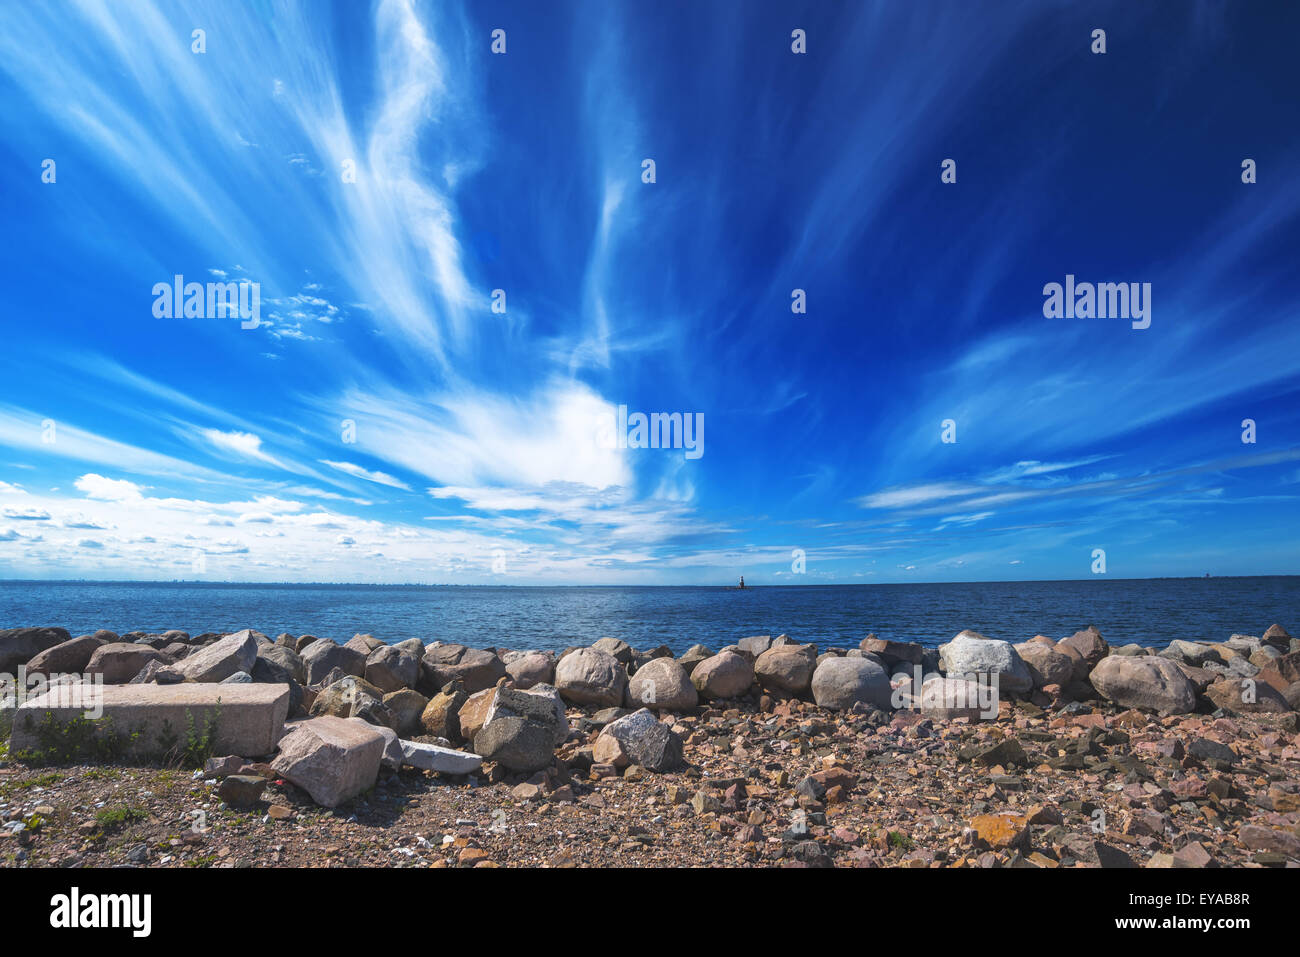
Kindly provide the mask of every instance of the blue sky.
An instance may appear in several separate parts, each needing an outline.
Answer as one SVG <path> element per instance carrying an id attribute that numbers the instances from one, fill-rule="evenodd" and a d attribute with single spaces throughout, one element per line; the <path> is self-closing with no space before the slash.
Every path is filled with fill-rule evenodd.
<path id="1" fill-rule="evenodd" d="M 797 583 L 1088 578 L 1099 547 L 1111 577 L 1297 572 L 1300 489 L 1300 67 L 1293 53 L 1300 12 L 1283 4 L 975 2 L 693 3 L 85 3 L 5 4 L 0 13 L 0 161 L 5 350 L 0 355 L 0 577 L 486 583 Z M 152 288 L 177 276 L 259 283 L 262 325 L 247 330 L 234 318 L 156 318 Z M 1044 285 L 1080 281 L 1151 283 L 1150 328 L 1119 319 L 1044 318 Z M 606 447 L 599 428 L 619 408 L 703 417 L 703 450 Z M 792 30 L 806 31 L 807 53 L 791 52 Z M 956 160 L 957 182 L 940 182 L 943 160 Z M 792 290 L 806 291 L 807 313 L 792 313 Z M 492 54 L 492 30 L 505 29 L 506 53 Z M 1106 53 L 1090 52 L 1095 28 L 1106 30 Z M 1241 182 L 1245 158 L 1257 162 L 1257 183 Z"/>

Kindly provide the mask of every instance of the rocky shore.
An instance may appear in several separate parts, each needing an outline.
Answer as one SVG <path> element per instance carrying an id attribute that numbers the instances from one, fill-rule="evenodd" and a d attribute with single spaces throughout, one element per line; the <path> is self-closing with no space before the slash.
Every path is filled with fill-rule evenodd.
<path id="1" fill-rule="evenodd" d="M 639 651 L 612 637 L 556 654 L 409 641 L 391 645 L 365 634 L 341 643 L 308 635 L 99 633 L 74 637 L 57 627 L 0 630 L 0 673 L 10 676 L 0 731 L 0 864 L 30 866 L 688 866 L 1121 867 L 1300 866 L 1300 643 L 1275 624 L 1258 637 L 1237 634 L 1216 642 L 1175 641 L 1167 648 L 1111 647 L 1094 627 L 1057 641 L 1041 635 L 1014 645 L 965 630 L 936 649 L 869 636 L 856 649 L 826 648 L 758 635 L 717 651 L 698 645 L 676 657 L 666 648 Z M 88 720 L 59 698 L 71 689 L 100 691 L 101 716 Z"/>

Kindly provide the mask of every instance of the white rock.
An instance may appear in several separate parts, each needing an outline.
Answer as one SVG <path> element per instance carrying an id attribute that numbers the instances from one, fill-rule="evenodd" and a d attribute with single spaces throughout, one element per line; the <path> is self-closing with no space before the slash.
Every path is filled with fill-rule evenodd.
<path id="1" fill-rule="evenodd" d="M 400 743 L 403 754 L 403 763 L 412 767 L 449 774 L 467 774 L 476 771 L 481 767 L 483 759 L 478 755 L 424 743 L 401 740 Z"/>

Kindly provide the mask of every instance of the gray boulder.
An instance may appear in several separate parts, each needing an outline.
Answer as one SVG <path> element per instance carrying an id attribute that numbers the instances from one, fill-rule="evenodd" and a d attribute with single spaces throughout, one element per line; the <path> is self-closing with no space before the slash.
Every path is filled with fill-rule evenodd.
<path id="1" fill-rule="evenodd" d="M 367 654 L 354 647 L 346 647 L 328 639 L 316 638 L 298 650 L 306 669 L 306 683 L 311 686 L 319 685 L 328 673 L 335 668 L 348 675 L 364 677 Z"/>
<path id="2" fill-rule="evenodd" d="M 1182 661 L 1188 664 L 1198 667 L 1203 667 L 1208 663 L 1223 664 L 1224 660 L 1218 649 L 1211 644 L 1174 639 L 1166 648 L 1159 652 L 1160 656 Z"/>
<path id="3" fill-rule="evenodd" d="M 693 673 L 695 667 L 701 662 L 713 656 L 714 652 L 702 644 L 694 644 L 684 654 L 676 659 L 689 676 Z"/>
<path id="4" fill-rule="evenodd" d="M 940 664 L 948 677 L 963 677 L 969 675 L 998 675 L 1000 689 L 1013 694 L 1029 692 L 1033 687 L 1033 680 L 1025 663 L 1009 642 L 985 638 L 970 632 L 961 632 L 950 642 L 939 647 Z"/>
<path id="5" fill-rule="evenodd" d="M 259 643 L 248 629 L 230 635 L 192 653 L 176 666 L 186 680 L 201 683 L 213 683 L 220 682 L 239 672 L 251 673 L 258 655 Z"/>
<path id="6" fill-rule="evenodd" d="M 342 718 L 361 718 L 371 723 L 392 727 L 394 722 L 391 714 L 383 703 L 383 694 L 381 690 L 356 676 L 348 676 L 327 686 L 320 691 L 310 709 L 311 716 L 330 716 Z"/>
<path id="7" fill-rule="evenodd" d="M 506 673 L 505 664 L 492 652 L 468 648 L 462 645 L 437 642 L 427 646 L 421 665 L 421 673 L 417 689 L 431 697 L 452 681 L 460 681 L 465 691 L 470 694 L 494 686 Z"/>
<path id="8" fill-rule="evenodd" d="M 614 738 L 630 761 L 648 770 L 660 773 L 674 770 L 683 764 L 684 747 L 681 738 L 665 724 L 657 720 L 648 709 L 642 708 L 605 726 L 599 737 Z"/>
<path id="9" fill-rule="evenodd" d="M 723 651 L 698 663 L 690 673 L 691 680 L 701 698 L 708 700 L 737 698 L 747 693 L 754 682 L 755 673 L 753 665 L 746 656 L 736 652 Z"/>
<path id="10" fill-rule="evenodd" d="M 289 647 L 277 644 L 270 646 L 259 646 L 257 657 L 251 673 L 256 681 L 268 683 L 286 683 L 293 681 L 302 684 L 306 683 L 306 669 L 302 658 Z"/>
<path id="11" fill-rule="evenodd" d="M 998 714 L 998 702 L 992 692 L 991 686 L 963 678 L 932 676 L 923 682 L 918 699 L 913 702 L 923 717 L 941 720 L 965 718 L 971 721 L 994 720 Z"/>
<path id="12" fill-rule="evenodd" d="M 527 773 L 541 770 L 551 765 L 554 759 L 553 731 L 548 726 L 525 717 L 514 716 L 499 718 L 483 726 L 474 737 L 474 749 L 483 759 L 495 761 L 509 770 Z"/>
<path id="13" fill-rule="evenodd" d="M 423 733 L 421 718 L 430 700 L 414 689 L 404 688 L 384 695 L 381 701 L 392 717 L 394 730 L 403 737 L 409 737 Z"/>
<path id="14" fill-rule="evenodd" d="M 1164 716 L 1191 713 L 1196 705 L 1196 688 L 1175 662 L 1156 656 L 1134 657 L 1106 656 L 1092 669 L 1090 677 L 1093 687 L 1105 698 L 1123 707 L 1154 711 Z"/>
<path id="15" fill-rule="evenodd" d="M 72 637 L 65 629 L 57 627 L 27 627 L 0 630 L 0 673 L 16 674 L 18 666 L 26 664 L 39 653 L 69 641 Z"/>
<path id="16" fill-rule="evenodd" d="M 464 775 L 478 771 L 482 764 L 483 758 L 479 755 L 426 743 L 402 740 L 403 763 L 411 767 L 446 774 Z"/>
<path id="17" fill-rule="evenodd" d="M 27 663 L 28 674 L 40 674 L 46 676 L 53 674 L 80 673 L 84 672 L 96 650 L 106 644 L 104 640 L 92 635 L 83 635 L 60 643 L 37 653 Z"/>
<path id="18" fill-rule="evenodd" d="M 555 664 L 553 655 L 547 652 L 535 651 L 528 652 L 507 654 L 504 660 L 506 672 L 518 688 L 526 689 L 538 684 L 554 684 Z"/>
<path id="19" fill-rule="evenodd" d="M 634 659 L 634 651 L 626 642 L 612 637 L 604 637 L 593 643 L 592 648 L 610 655 L 624 665 L 631 664 Z"/>
<path id="20" fill-rule="evenodd" d="M 648 707 L 656 710 L 681 711 L 692 709 L 698 705 L 698 693 L 685 669 L 674 659 L 660 656 L 643 664 L 629 680 L 625 702 L 629 708 Z"/>
<path id="21" fill-rule="evenodd" d="M 861 702 L 888 711 L 891 707 L 892 689 L 888 673 L 879 663 L 870 658 L 831 657 L 823 659 L 817 667 L 811 680 L 811 690 L 815 701 L 819 706 L 835 710 L 846 710 Z"/>
<path id="22" fill-rule="evenodd" d="M 502 686 L 497 687 L 484 715 L 482 727 L 486 728 L 494 721 L 509 717 L 522 717 L 546 726 L 550 731 L 554 745 L 558 746 L 566 740 L 569 734 L 569 727 L 564 703 L 556 689 L 547 685 L 538 685 L 526 690 Z"/>
<path id="23" fill-rule="evenodd" d="M 772 647 L 758 656 L 754 664 L 755 677 L 762 688 L 794 695 L 806 694 L 810 689 L 812 677 L 817 663 L 817 649 L 813 644 L 803 645 L 781 645 Z"/>
<path id="24" fill-rule="evenodd" d="M 329 716 L 322 716 L 298 723 L 279 743 L 279 753 L 271 765 L 282 777 L 306 791 L 318 805 L 333 807 L 358 796 L 375 785 L 385 750 L 385 738 L 380 732 L 362 722 Z"/>
<path id="25" fill-rule="evenodd" d="M 412 687 L 416 684 L 420 673 L 420 659 L 406 651 L 390 645 L 383 645 L 369 653 L 365 669 L 365 679 L 386 693 Z"/>
<path id="26" fill-rule="evenodd" d="M 105 684 L 125 684 L 141 672 L 150 661 L 157 661 L 163 664 L 171 664 L 160 652 L 147 645 L 132 643 L 106 643 L 95 650 L 85 669 L 85 673 L 90 675 L 99 674 Z"/>
<path id="27" fill-rule="evenodd" d="M 1028 669 L 1035 688 L 1040 689 L 1049 685 L 1057 685 L 1064 689 L 1072 679 L 1074 662 L 1071 657 L 1046 644 L 1034 641 L 1030 641 L 1013 646 Z"/>
<path id="28" fill-rule="evenodd" d="M 617 706 L 622 704 L 627 680 L 626 670 L 614 656 L 594 648 L 580 648 L 564 656 L 556 666 L 555 685 L 561 696 L 567 701 L 580 705 L 591 705 L 597 707 Z"/>

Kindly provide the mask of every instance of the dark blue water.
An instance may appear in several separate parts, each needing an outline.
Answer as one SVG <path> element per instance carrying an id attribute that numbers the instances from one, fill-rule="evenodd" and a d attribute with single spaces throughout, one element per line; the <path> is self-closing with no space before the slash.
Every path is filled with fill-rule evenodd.
<path id="1" fill-rule="evenodd" d="M 1300 576 L 1045 582 L 756 587 L 745 590 L 693 587 L 505 587 L 34 582 L 0 582 L 0 627 L 59 625 L 75 635 L 105 628 L 118 632 L 181 629 L 193 634 L 250 627 L 270 635 L 307 633 L 344 640 L 361 631 L 391 642 L 413 637 L 487 647 L 558 649 L 612 635 L 640 649 L 665 644 L 678 653 L 697 642 L 716 648 L 751 634 L 781 634 L 827 646 L 853 646 L 870 631 L 882 637 L 938 645 L 966 627 L 995 638 L 1021 642 L 1040 632 L 1057 639 L 1093 623 L 1110 642 L 1163 646 L 1174 638 L 1221 640 L 1234 633 L 1259 635 L 1274 621 L 1300 634 Z"/>

